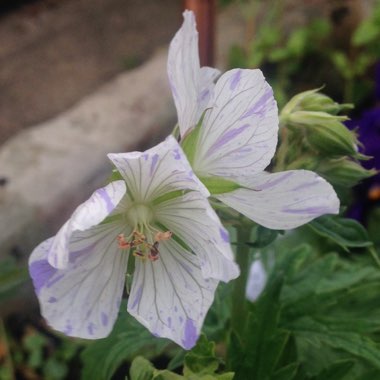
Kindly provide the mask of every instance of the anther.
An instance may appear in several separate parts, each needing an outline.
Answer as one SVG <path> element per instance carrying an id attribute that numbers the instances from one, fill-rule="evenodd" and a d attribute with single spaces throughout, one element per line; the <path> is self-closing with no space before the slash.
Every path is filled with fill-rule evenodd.
<path id="1" fill-rule="evenodd" d="M 131 243 L 125 240 L 125 238 L 124 234 L 119 234 L 117 237 L 118 245 L 120 249 L 128 249 L 132 247 Z"/>
<path id="2" fill-rule="evenodd" d="M 150 250 L 149 257 L 148 255 L 149 260 L 154 261 L 158 260 L 159 258 L 159 253 L 158 246 L 159 244 L 157 240 L 151 247 Z"/>
<path id="3" fill-rule="evenodd" d="M 142 258 L 145 258 L 144 254 L 140 251 L 135 250 L 133 253 L 134 256 Z"/>
<path id="4" fill-rule="evenodd" d="M 172 237 L 173 233 L 171 231 L 168 231 L 164 232 L 157 232 L 155 235 L 155 242 L 164 241 L 164 240 L 168 240 Z"/>

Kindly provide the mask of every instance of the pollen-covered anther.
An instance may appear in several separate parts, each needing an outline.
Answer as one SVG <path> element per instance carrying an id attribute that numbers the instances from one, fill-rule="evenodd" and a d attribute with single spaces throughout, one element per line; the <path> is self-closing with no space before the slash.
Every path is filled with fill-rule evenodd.
<path id="1" fill-rule="evenodd" d="M 118 245 L 120 249 L 128 249 L 132 247 L 132 244 L 126 240 L 124 234 L 119 234 L 117 237 L 117 239 Z"/>
<path id="2" fill-rule="evenodd" d="M 134 230 L 132 236 L 133 234 L 134 240 L 132 241 L 133 245 L 134 246 L 138 246 L 146 242 L 146 238 L 144 234 L 140 233 L 141 232 Z"/>
<path id="3" fill-rule="evenodd" d="M 167 231 L 165 232 L 157 232 L 155 235 L 155 242 L 163 241 L 168 240 L 172 237 L 173 233 L 171 231 Z"/>
<path id="4" fill-rule="evenodd" d="M 159 243 L 157 240 L 150 248 L 150 252 L 148 256 L 149 260 L 154 261 L 158 260 L 159 258 L 159 252 L 158 247 Z"/>

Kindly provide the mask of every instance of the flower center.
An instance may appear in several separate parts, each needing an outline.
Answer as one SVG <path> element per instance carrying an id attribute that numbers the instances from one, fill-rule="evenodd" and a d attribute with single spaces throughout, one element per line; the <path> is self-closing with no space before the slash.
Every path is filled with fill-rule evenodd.
<path id="1" fill-rule="evenodd" d="M 134 227 L 133 232 L 127 237 L 122 234 L 118 235 L 117 238 L 119 248 L 123 250 L 131 250 L 134 256 L 144 260 L 147 259 L 154 261 L 158 260 L 159 256 L 159 242 L 165 240 L 169 240 L 173 234 L 169 231 L 163 232 L 152 227 L 150 223 L 153 221 L 153 213 L 150 207 L 144 204 L 136 204 L 127 210 L 126 215 L 127 223 Z"/>
<path id="2" fill-rule="evenodd" d="M 143 229 L 149 225 L 153 218 L 153 213 L 150 207 L 144 204 L 135 204 L 129 208 L 126 213 L 126 218 L 129 225 L 134 226 L 135 230 Z"/>

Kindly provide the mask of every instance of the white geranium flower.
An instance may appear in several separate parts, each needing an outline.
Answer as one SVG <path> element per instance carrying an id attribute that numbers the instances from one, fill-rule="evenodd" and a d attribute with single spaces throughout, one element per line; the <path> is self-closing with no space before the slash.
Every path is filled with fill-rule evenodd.
<path id="1" fill-rule="evenodd" d="M 228 240 L 228 235 L 207 200 L 208 192 L 194 175 L 180 147 L 174 138 L 169 137 L 166 141 L 147 151 L 108 155 L 124 179 L 115 181 L 97 191 L 77 209 L 56 236 L 45 241 L 34 250 L 30 258 L 30 272 L 41 307 L 42 314 L 51 326 L 67 335 L 90 339 L 102 338 L 109 334 L 116 319 L 123 292 L 127 269 L 133 267 L 133 279 L 128 301 L 128 311 L 155 335 L 171 339 L 186 349 L 190 349 L 198 338 L 203 321 L 210 306 L 219 280 L 227 282 L 239 275 Z"/>
<path id="2" fill-rule="evenodd" d="M 267 282 L 267 273 L 261 260 L 256 258 L 251 264 L 248 276 L 246 287 L 246 297 L 249 301 L 254 302 L 257 300 L 264 290 Z"/>
<path id="3" fill-rule="evenodd" d="M 168 61 L 168 74 L 178 115 L 181 143 L 195 173 L 208 188 L 213 196 L 263 226 L 274 229 L 289 229 L 297 227 L 323 214 L 334 214 L 338 212 L 339 202 L 335 192 L 330 184 L 313 172 L 304 170 L 293 170 L 271 174 L 264 171 L 271 161 L 276 149 L 279 123 L 277 106 L 272 90 L 260 70 L 235 69 L 222 74 L 214 86 L 214 81 L 220 72 L 214 69 L 200 66 L 198 54 L 198 37 L 193 13 L 187 10 L 184 14 L 184 23 L 171 43 Z"/>

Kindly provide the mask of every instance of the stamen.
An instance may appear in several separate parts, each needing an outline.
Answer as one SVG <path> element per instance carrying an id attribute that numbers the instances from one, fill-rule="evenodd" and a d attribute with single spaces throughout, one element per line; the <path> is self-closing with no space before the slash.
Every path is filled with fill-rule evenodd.
<path id="1" fill-rule="evenodd" d="M 163 232 L 156 230 L 152 228 L 153 230 L 157 231 L 154 236 L 154 240 L 153 244 L 148 243 L 147 238 L 141 231 L 135 230 L 126 238 L 124 234 L 118 234 L 117 239 L 118 245 L 120 249 L 132 249 L 133 256 L 138 257 L 144 260 L 148 259 L 153 262 L 159 260 L 159 242 L 169 240 L 173 235 L 171 231 L 167 231 Z M 152 233 L 150 228 L 146 230 L 150 233 Z M 151 239 L 153 237 L 150 235 Z"/>
<path id="2" fill-rule="evenodd" d="M 164 232 L 157 232 L 155 235 L 155 242 L 164 241 L 164 240 L 168 240 L 172 237 L 173 233 L 171 231 L 168 231 Z"/>
<path id="3" fill-rule="evenodd" d="M 126 240 L 124 234 L 119 234 L 117 237 L 118 245 L 120 249 L 128 249 L 132 247 L 131 243 Z"/>
<path id="4" fill-rule="evenodd" d="M 145 255 L 140 251 L 135 250 L 133 253 L 133 254 L 135 257 L 139 257 L 143 259 L 145 259 Z"/>
<path id="5" fill-rule="evenodd" d="M 159 252 L 158 248 L 159 242 L 157 241 L 151 246 L 149 255 L 148 257 L 150 259 L 148 260 L 155 261 L 159 259 Z"/>

